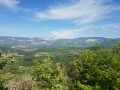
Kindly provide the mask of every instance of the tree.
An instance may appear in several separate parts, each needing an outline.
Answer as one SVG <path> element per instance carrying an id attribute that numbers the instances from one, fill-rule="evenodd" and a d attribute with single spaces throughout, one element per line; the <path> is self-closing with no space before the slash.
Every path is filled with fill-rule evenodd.
<path id="1" fill-rule="evenodd" d="M 113 53 L 116 54 L 120 55 L 120 40 L 117 44 L 113 45 L 112 50 Z"/>
<path id="2" fill-rule="evenodd" d="M 100 45 L 96 44 L 95 45 L 90 47 L 91 52 L 92 51 L 96 51 L 95 52 L 99 50 L 100 49 Z"/>
<path id="3" fill-rule="evenodd" d="M 15 53 L 2 54 L 2 52 L 0 52 L 0 86 L 0 90 L 3 90 L 4 86 L 3 83 L 4 85 L 5 80 L 1 75 L 2 74 L 3 74 L 7 71 L 10 64 L 13 63 L 16 58 L 17 54 Z"/>
<path id="4" fill-rule="evenodd" d="M 74 68 L 71 68 L 75 70 L 67 70 L 69 71 L 67 72 L 71 74 L 68 74 L 70 78 L 71 78 L 72 82 L 72 83 L 74 86 L 75 90 L 86 90 L 84 89 L 89 90 L 119 90 L 120 88 L 120 63 L 119 58 L 120 56 L 113 55 L 110 51 L 107 51 L 93 52 L 86 51 L 80 55 L 77 60 L 73 61 L 73 64 L 71 64 L 70 68 L 72 67 Z M 73 73 L 75 74 L 72 74 Z"/>
<path id="5" fill-rule="evenodd" d="M 33 69 L 32 74 L 34 78 L 34 79 L 37 83 L 37 87 L 40 89 L 45 90 L 66 90 L 68 89 L 67 82 L 67 77 L 65 73 L 65 69 L 63 68 L 62 67 L 60 63 L 54 63 L 49 59 L 45 59 L 47 60 L 42 60 L 42 62 L 40 63 L 37 61 L 35 61 L 35 67 Z"/>

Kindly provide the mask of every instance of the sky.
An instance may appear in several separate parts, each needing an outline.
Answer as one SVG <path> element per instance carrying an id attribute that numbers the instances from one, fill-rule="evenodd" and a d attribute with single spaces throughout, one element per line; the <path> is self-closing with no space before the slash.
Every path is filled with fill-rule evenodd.
<path id="1" fill-rule="evenodd" d="M 28 37 L 36 37 L 49 38 L 51 37 L 57 39 L 68 39 L 80 37 L 101 37 L 116 38 L 120 38 L 120 0 L 0 0 L 0 36 L 7 36 Z"/>

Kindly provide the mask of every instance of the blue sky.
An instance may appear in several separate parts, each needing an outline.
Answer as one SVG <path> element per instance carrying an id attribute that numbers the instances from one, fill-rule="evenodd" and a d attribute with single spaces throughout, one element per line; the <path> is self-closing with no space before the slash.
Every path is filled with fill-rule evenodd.
<path id="1" fill-rule="evenodd" d="M 103 37 L 116 38 L 120 38 L 120 0 L 0 0 L 0 36 L 10 36 L 29 37 L 42 37 L 46 38 L 53 37 L 57 39 L 62 38 L 67 38 L 86 37 Z"/>

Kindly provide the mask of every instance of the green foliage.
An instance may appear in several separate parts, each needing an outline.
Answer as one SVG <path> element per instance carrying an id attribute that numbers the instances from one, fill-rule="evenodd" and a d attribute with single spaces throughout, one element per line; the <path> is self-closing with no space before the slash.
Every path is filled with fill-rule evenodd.
<path id="1" fill-rule="evenodd" d="M 120 40 L 117 44 L 113 45 L 112 50 L 113 53 L 116 54 L 120 55 Z"/>
<path id="2" fill-rule="evenodd" d="M 7 70 L 10 64 L 11 64 L 15 61 L 17 54 L 15 53 L 9 53 L 7 54 L 1 54 L 0 59 L 0 73 L 5 73 Z"/>
<path id="3" fill-rule="evenodd" d="M 0 90 L 2 90 L 4 88 L 4 84 L 5 80 L 1 75 L 2 74 L 6 72 L 7 72 L 8 69 L 10 64 L 14 62 L 15 59 L 17 54 L 10 53 L 6 54 L 2 54 L 2 52 L 0 52 Z"/>
<path id="4" fill-rule="evenodd" d="M 0 90 L 3 90 L 4 89 L 4 85 L 5 79 L 1 77 L 0 78 Z"/>
<path id="5" fill-rule="evenodd" d="M 111 49 L 107 50 L 102 48 L 98 45 L 97 44 L 94 46 L 85 51 L 80 53 L 80 52 L 79 48 L 75 47 L 76 48 L 71 49 L 71 47 L 55 47 L 42 48 L 38 51 L 26 53 L 20 52 L 24 55 L 21 58 L 21 62 L 20 60 L 13 65 L 11 69 L 13 70 L 16 77 L 11 78 L 5 85 L 5 80 L 2 76 L 2 73 L 4 73 L 9 70 L 6 70 L 9 68 L 16 58 L 16 54 L 9 53 L 7 54 L 0 54 L 0 75 L 1 73 L 0 80 L 0 90 L 3 90 L 4 86 L 9 89 L 14 87 L 15 88 L 19 90 L 120 90 L 120 43 L 118 43 L 112 47 L 112 51 L 111 53 Z M 33 65 L 31 61 L 34 59 L 34 55 L 37 53 L 38 55 L 40 51 L 44 53 L 47 52 L 50 54 L 47 57 L 50 55 L 50 58 L 43 60 L 39 60 L 42 56 L 41 57 L 41 53 L 40 54 L 40 58 L 38 56 L 37 58 L 38 60 L 34 60 L 35 65 L 32 67 L 31 66 Z M 27 75 L 17 76 L 24 72 L 26 72 L 30 74 L 31 67 L 32 68 L 32 70 L 31 75 Z M 66 61 L 70 61 L 69 63 L 65 63 Z M 62 64 L 59 62 L 63 62 Z"/>
<path id="6" fill-rule="evenodd" d="M 78 60 L 74 61 L 71 67 L 75 67 L 75 70 L 73 70 L 73 72 L 70 71 L 72 70 L 68 70 L 68 73 L 72 73 L 74 72 L 75 75 L 78 75 L 76 76 L 70 76 L 71 74 L 68 76 L 73 79 L 71 80 L 74 81 L 73 86 L 74 84 L 74 88 L 78 89 L 78 90 L 82 88 L 83 88 L 83 90 L 91 90 L 89 87 L 93 88 L 92 89 L 99 90 L 119 90 L 120 88 L 120 81 L 119 83 L 120 75 L 120 60 L 119 62 L 120 58 L 118 56 L 114 55 L 110 52 L 109 51 L 93 52 L 86 51 L 78 57 Z M 75 71 L 76 69 L 77 71 L 76 73 Z M 94 89 L 97 88 L 99 89 Z M 86 89 L 84 89 L 85 87 Z M 88 87 L 89 89 L 87 89 Z"/>
<path id="7" fill-rule="evenodd" d="M 32 87 L 32 89 L 30 90 L 40 90 L 36 87 Z"/>
<path id="8" fill-rule="evenodd" d="M 94 44 L 96 45 L 90 47 L 90 50 L 93 51 L 97 51 L 101 48 L 100 47 L 98 44 Z"/>
<path id="9" fill-rule="evenodd" d="M 80 82 L 77 82 L 79 90 L 92 90 L 92 87 L 88 85 L 81 84 Z"/>
<path id="10" fill-rule="evenodd" d="M 63 68 L 62 67 L 60 63 L 53 63 L 51 60 L 47 59 L 48 60 L 44 60 L 40 63 L 37 61 L 35 61 L 35 67 L 33 68 L 33 72 L 32 72 L 34 79 L 37 83 L 37 86 L 40 88 L 38 89 L 47 90 L 66 90 L 68 89 L 67 82 L 67 77 L 65 73 L 65 69 Z"/>

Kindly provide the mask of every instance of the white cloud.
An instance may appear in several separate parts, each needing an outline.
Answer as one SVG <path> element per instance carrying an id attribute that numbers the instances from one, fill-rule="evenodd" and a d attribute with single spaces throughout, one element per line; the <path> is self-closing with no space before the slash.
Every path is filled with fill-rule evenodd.
<path id="1" fill-rule="evenodd" d="M 101 28 L 105 31 L 109 31 L 107 32 L 113 31 L 111 32 L 116 32 L 120 31 L 120 24 L 109 24 L 104 26 Z"/>
<path id="2" fill-rule="evenodd" d="M 78 37 L 80 37 L 80 34 L 83 32 L 87 31 L 88 33 L 88 31 L 96 29 L 96 27 L 94 26 L 86 26 L 88 27 L 83 27 L 76 29 L 63 29 L 55 31 L 52 31 L 51 33 L 51 37 L 53 37 L 55 39 L 70 39 Z"/>
<path id="3" fill-rule="evenodd" d="M 20 3 L 19 2 L 18 0 L 0 0 L 0 5 L 7 7 L 7 8 L 15 10 L 19 8 L 16 6 Z"/>
<path id="4" fill-rule="evenodd" d="M 59 30 L 57 31 L 52 31 L 52 37 L 55 39 L 71 39 L 77 36 L 77 32 L 79 31 L 73 30 Z"/>
<path id="5" fill-rule="evenodd" d="M 62 20 L 71 20 L 78 24 L 90 23 L 91 22 L 104 18 L 106 14 L 108 14 L 116 10 L 120 10 L 120 6 L 113 5 L 109 4 L 105 4 L 106 2 L 110 2 L 112 0 L 72 0 L 74 1 L 73 4 L 61 6 L 54 6 L 43 12 L 36 12 L 36 16 L 38 19 L 42 19 L 49 20 L 47 19 Z"/>

